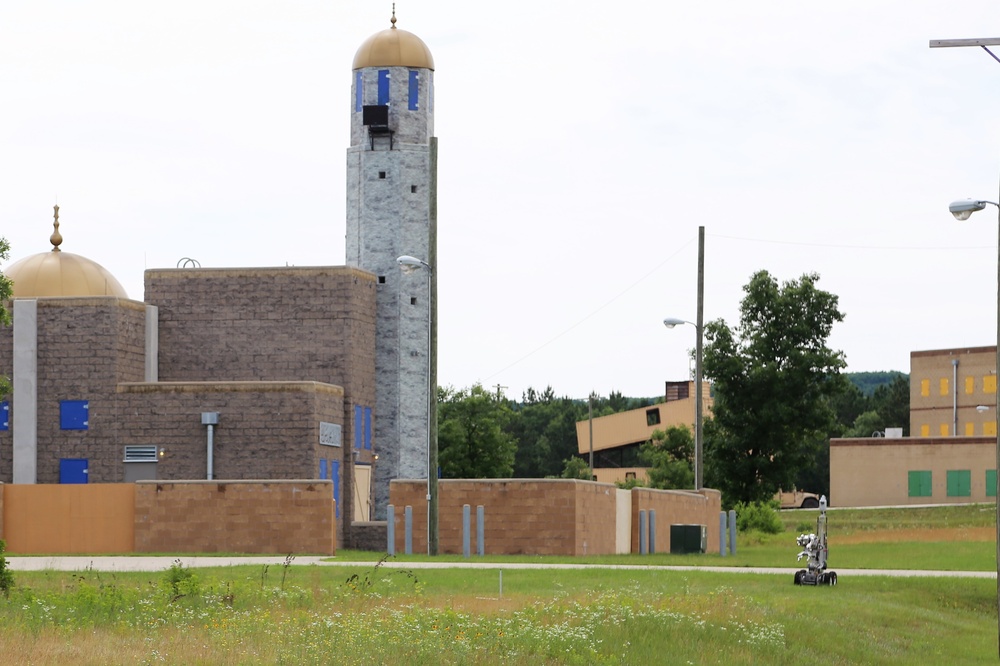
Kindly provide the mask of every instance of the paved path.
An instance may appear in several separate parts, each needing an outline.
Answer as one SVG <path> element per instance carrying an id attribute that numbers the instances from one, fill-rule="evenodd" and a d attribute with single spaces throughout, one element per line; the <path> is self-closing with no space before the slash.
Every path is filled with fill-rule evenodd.
<path id="1" fill-rule="evenodd" d="M 190 568 L 244 566 L 282 566 L 286 558 L 281 556 L 212 557 L 89 556 L 54 556 L 24 557 L 6 557 L 10 569 L 16 571 L 35 571 L 46 570 L 73 571 L 92 570 L 106 572 L 144 571 L 148 572 L 165 570 L 179 559 L 182 566 Z M 792 575 L 801 568 L 631 565 L 516 563 L 481 562 L 471 560 L 463 562 L 405 562 L 391 561 L 383 563 L 383 567 L 397 569 L 471 568 L 499 570 L 536 569 L 592 569 L 682 571 L 705 571 L 727 573 Z M 839 577 L 886 576 L 913 577 L 951 577 L 996 579 L 996 571 L 887 570 L 877 569 L 841 569 L 836 570 Z M 374 567 L 376 562 L 338 561 L 319 556 L 295 556 L 292 564 L 296 566 L 307 565 L 364 568 Z"/>

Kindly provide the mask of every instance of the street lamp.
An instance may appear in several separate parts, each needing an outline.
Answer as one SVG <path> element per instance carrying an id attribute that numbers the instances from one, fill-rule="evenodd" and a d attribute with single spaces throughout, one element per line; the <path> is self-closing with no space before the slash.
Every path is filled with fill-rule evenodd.
<path id="1" fill-rule="evenodd" d="M 957 220 L 967 220 L 972 213 L 984 209 L 988 203 L 998 208 L 998 239 L 997 286 L 997 341 L 996 368 L 1000 373 L 1000 204 L 986 200 L 965 200 L 952 202 L 949 206 L 949 210 Z M 997 431 L 996 453 L 997 487 L 997 502 L 996 515 L 997 525 L 1000 525 L 1000 427 Z M 997 559 L 998 581 L 997 595 L 998 609 L 998 635 L 1000 635 L 1000 537 L 997 541 Z M 996 401 L 996 414 L 1000 416 L 1000 391 L 998 389 Z M 984 412 L 987 406 L 977 406 L 977 411 Z"/>
<path id="2" fill-rule="evenodd" d="M 970 201 L 972 200 L 953 202 L 948 208 L 958 220 L 965 220 L 975 211 L 984 209 L 987 203 L 998 207 L 998 281 L 997 304 L 997 347 L 996 372 L 1000 377 L 1000 207 L 997 203 L 984 200 Z M 988 46 L 1000 46 L 1000 38 L 975 38 L 967 39 L 931 40 L 929 46 L 933 48 L 948 47 L 980 47 L 994 59 L 1000 62 L 1000 58 L 990 50 Z M 996 459 L 997 494 L 996 499 L 996 522 L 1000 529 L 1000 427 L 997 430 Z M 998 618 L 998 637 L 1000 637 L 1000 538 L 997 538 L 997 596 Z M 998 391 L 996 404 L 998 420 L 998 426 L 1000 426 L 1000 391 Z"/>
<path id="3" fill-rule="evenodd" d="M 437 472 L 438 462 L 437 437 L 436 392 L 436 342 L 434 335 L 435 305 L 433 301 L 433 282 L 434 272 L 430 264 L 413 256 L 404 255 L 397 258 L 397 262 L 404 273 L 409 274 L 426 269 L 427 277 L 428 299 L 427 351 L 428 363 L 427 406 L 427 515 L 428 555 L 438 555 L 438 483 Z"/>
<path id="4" fill-rule="evenodd" d="M 678 325 L 689 324 L 695 327 L 696 331 L 695 390 L 695 424 L 694 441 L 695 447 L 694 478 L 694 490 L 700 490 L 703 486 L 703 460 L 702 435 L 702 328 L 699 324 L 685 320 L 667 317 L 662 321 L 665 326 L 671 329 Z"/>

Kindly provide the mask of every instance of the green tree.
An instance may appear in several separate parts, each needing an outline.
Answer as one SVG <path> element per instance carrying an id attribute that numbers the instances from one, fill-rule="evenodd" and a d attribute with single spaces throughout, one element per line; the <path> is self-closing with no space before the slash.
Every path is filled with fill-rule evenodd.
<path id="1" fill-rule="evenodd" d="M 11 315 L 6 306 L 10 301 L 12 296 L 13 286 L 13 282 L 0 272 L 0 324 L 8 327 L 11 323 Z M 10 392 L 11 388 L 9 377 L 0 375 L 0 398 L 7 396 Z M 10 248 L 9 243 L 5 238 L 0 238 L 0 261 L 7 261 L 9 258 L 9 252 Z"/>
<path id="2" fill-rule="evenodd" d="M 639 456 L 641 462 L 649 468 L 647 472 L 650 487 L 661 489 L 688 489 L 694 486 L 693 458 L 694 444 L 690 429 L 685 426 L 671 426 L 664 430 L 654 430 L 650 440 L 641 446 Z"/>
<path id="3" fill-rule="evenodd" d="M 587 461 L 575 456 L 566 460 L 561 477 L 567 479 L 592 480 L 592 474 Z"/>
<path id="4" fill-rule="evenodd" d="M 558 477 L 562 474 L 566 460 L 578 455 L 576 431 L 576 422 L 587 417 L 587 402 L 564 397 L 556 397 L 551 387 L 540 393 L 530 388 L 525 392 L 521 403 L 508 403 L 514 414 L 505 429 L 515 442 L 517 447 L 513 474 L 519 478 L 535 478 Z"/>
<path id="5" fill-rule="evenodd" d="M 507 403 L 477 384 L 469 389 L 438 388 L 438 433 L 439 461 L 443 478 L 509 478 L 512 474 L 516 446 L 513 437 L 503 430 L 512 415 Z"/>
<path id="6" fill-rule="evenodd" d="M 882 426 L 880 430 L 890 427 L 903 427 L 903 436 L 909 436 L 910 400 L 910 393 L 909 376 L 899 372 L 889 384 L 880 386 L 875 389 L 871 399 L 872 408 L 879 414 L 882 420 Z"/>
<path id="7" fill-rule="evenodd" d="M 834 324 L 843 320 L 837 296 L 817 288 L 818 274 L 805 274 L 799 279 L 780 284 L 766 270 L 755 273 L 744 288 L 739 325 L 731 329 L 722 319 L 708 323 L 705 330 L 704 374 L 714 382 L 713 418 L 705 424 L 706 483 L 723 491 L 725 505 L 767 500 L 783 487 L 792 487 L 798 471 L 809 464 L 809 442 L 828 433 L 836 425 L 829 400 L 845 387 L 836 377 L 845 364 L 843 352 L 831 350 L 826 344 Z"/>

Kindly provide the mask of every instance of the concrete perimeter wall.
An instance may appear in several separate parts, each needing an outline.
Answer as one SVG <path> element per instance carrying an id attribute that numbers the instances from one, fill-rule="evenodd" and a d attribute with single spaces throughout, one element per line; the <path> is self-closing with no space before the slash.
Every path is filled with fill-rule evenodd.
<path id="1" fill-rule="evenodd" d="M 506 480 L 440 480 L 439 485 L 439 552 L 462 554 L 462 507 L 470 504 L 470 546 L 475 552 L 476 506 L 484 506 L 484 548 L 486 554 L 589 555 L 614 554 L 622 552 L 618 511 L 620 493 L 615 485 L 566 479 L 510 479 Z M 631 514 L 627 528 L 632 540 L 632 552 L 638 552 L 638 510 L 654 508 L 657 513 L 657 551 L 669 551 L 669 525 L 677 523 L 708 525 L 708 553 L 719 548 L 718 517 L 721 507 L 721 494 L 714 490 L 704 490 L 700 493 L 636 488 L 631 491 Z M 427 525 L 426 480 L 391 482 L 389 502 L 395 506 L 394 527 L 396 552 L 405 552 L 404 507 L 413 508 L 413 552 L 427 552 Z"/>
<path id="2" fill-rule="evenodd" d="M 336 541 L 335 505 L 332 496 L 332 482 L 316 480 L 279 480 L 271 481 L 210 481 L 140 482 L 133 484 L 0 485 L 0 537 L 6 541 L 8 553 L 34 554 L 160 552 L 217 552 L 287 554 L 335 554 Z"/>
<path id="3" fill-rule="evenodd" d="M 130 484 L 57 485 L 41 484 L 1 485 L 3 521 L 0 536 L 7 542 L 7 552 L 14 554 L 126 553 L 133 551 L 134 535 L 134 486 Z"/>
<path id="4" fill-rule="evenodd" d="M 676 524 L 698 524 L 707 526 L 707 545 L 706 552 L 718 554 L 720 545 L 719 520 L 721 509 L 721 491 L 706 488 L 699 491 L 663 490 L 637 487 L 632 489 L 632 525 L 631 536 L 632 552 L 639 553 L 639 510 L 647 511 L 647 522 L 650 510 L 655 511 L 655 551 L 659 553 L 670 553 L 670 526 Z"/>

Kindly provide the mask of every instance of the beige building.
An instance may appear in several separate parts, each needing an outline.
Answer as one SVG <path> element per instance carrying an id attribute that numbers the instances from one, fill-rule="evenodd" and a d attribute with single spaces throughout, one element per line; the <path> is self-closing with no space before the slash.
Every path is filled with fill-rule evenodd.
<path id="1" fill-rule="evenodd" d="M 997 390 L 995 346 L 911 352 L 910 385 L 910 438 L 880 437 L 830 440 L 830 501 L 832 506 L 872 506 L 979 502 L 996 501 L 996 408 Z"/>
<path id="2" fill-rule="evenodd" d="M 577 422 L 576 427 L 579 454 L 588 459 L 592 449 L 594 456 L 594 480 L 606 483 L 622 482 L 635 478 L 645 478 L 646 468 L 636 466 L 638 448 L 651 438 L 654 431 L 682 425 L 693 430 L 695 421 L 695 383 L 691 381 L 666 382 L 664 402 L 650 406 Z M 713 402 L 709 382 L 703 382 L 703 415 L 709 416 Z"/>

